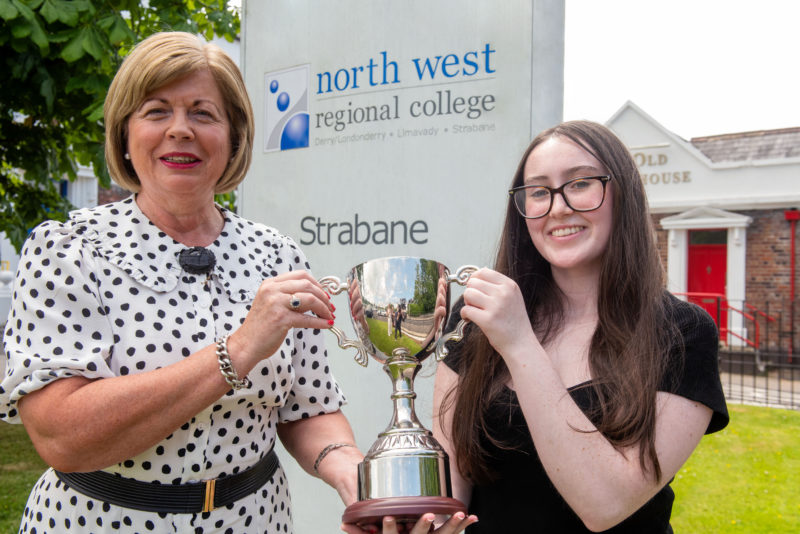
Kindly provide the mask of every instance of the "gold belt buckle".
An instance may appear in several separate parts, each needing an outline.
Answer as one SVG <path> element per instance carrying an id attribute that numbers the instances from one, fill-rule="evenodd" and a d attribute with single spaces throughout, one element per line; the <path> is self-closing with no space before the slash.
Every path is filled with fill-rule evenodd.
<path id="1" fill-rule="evenodd" d="M 205 480 L 205 493 L 204 504 L 202 512 L 210 512 L 214 510 L 214 505 L 215 487 L 216 479 Z"/>

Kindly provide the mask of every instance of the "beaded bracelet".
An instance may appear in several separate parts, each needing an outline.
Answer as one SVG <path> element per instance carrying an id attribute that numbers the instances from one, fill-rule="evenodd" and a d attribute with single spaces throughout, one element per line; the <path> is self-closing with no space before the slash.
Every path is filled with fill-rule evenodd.
<path id="1" fill-rule="evenodd" d="M 251 381 L 246 377 L 240 380 L 238 375 L 233 366 L 228 352 L 227 343 L 229 335 L 227 335 L 217 341 L 216 348 L 216 355 L 219 363 L 220 371 L 228 384 L 235 390 L 251 387 Z"/>
<path id="2" fill-rule="evenodd" d="M 356 447 L 355 445 L 347 443 L 332 443 L 323 448 L 316 459 L 313 468 L 315 473 L 319 474 L 318 468 L 321 462 L 327 455 L 327 454 L 336 449 L 343 447 Z"/>

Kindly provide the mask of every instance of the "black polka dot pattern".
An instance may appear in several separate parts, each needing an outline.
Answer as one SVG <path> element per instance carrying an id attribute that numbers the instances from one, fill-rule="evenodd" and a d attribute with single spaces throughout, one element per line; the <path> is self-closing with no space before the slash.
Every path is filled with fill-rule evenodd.
<path id="1" fill-rule="evenodd" d="M 4 335 L 8 369 L 0 387 L 0 420 L 18 424 L 17 401 L 24 395 L 63 377 L 105 378 L 146 372 L 175 363 L 239 327 L 262 280 L 290 270 L 309 268 L 304 256 L 290 238 L 224 210 L 226 223 L 218 239 L 210 247 L 218 261 L 209 277 L 182 272 L 176 258 L 184 246 L 163 233 L 142 214 L 132 197 L 120 202 L 74 212 L 66 223 L 45 222 L 32 232 L 22 252 L 12 299 L 12 308 Z M 253 386 L 236 392 L 232 390 L 154 447 L 105 471 L 140 480 L 162 483 L 187 483 L 243 471 L 263 456 L 276 441 L 276 424 L 338 410 L 345 400 L 328 367 L 323 333 L 318 330 L 291 330 L 280 350 L 249 373 Z M 257 492 L 223 509 L 204 514 L 158 514 L 125 509 L 87 498 L 61 483 L 50 470 L 44 474 L 30 495 L 21 526 L 21 532 L 292 532 L 289 490 L 281 468 L 270 482 Z"/>

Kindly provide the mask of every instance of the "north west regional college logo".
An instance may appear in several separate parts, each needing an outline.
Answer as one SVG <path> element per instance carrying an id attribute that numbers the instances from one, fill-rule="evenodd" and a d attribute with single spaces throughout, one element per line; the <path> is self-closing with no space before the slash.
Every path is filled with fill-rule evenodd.
<path id="1" fill-rule="evenodd" d="M 309 147 L 309 110 L 308 103 L 309 65 L 304 65 L 279 71 L 267 73 L 265 77 L 266 95 L 265 101 L 266 133 L 265 152 L 270 152 Z"/>

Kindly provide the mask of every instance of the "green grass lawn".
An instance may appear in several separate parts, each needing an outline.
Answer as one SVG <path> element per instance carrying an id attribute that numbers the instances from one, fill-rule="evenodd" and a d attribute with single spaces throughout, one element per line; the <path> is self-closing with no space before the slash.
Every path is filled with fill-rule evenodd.
<path id="1" fill-rule="evenodd" d="M 676 494 L 672 523 L 675 534 L 795 534 L 800 532 L 800 431 L 800 412 L 730 404 L 731 423 L 725 430 L 703 438 L 697 450 L 676 476 L 672 486 Z M 29 491 L 46 466 L 33 449 L 22 425 L 0 424 L 0 534 L 16 533 Z"/>
<path id="2" fill-rule="evenodd" d="M 12 425 L 0 421 L 0 534 L 9 534 L 17 532 L 28 495 L 35 482 L 47 467 L 35 451 L 22 425 Z"/>
<path id="3" fill-rule="evenodd" d="M 722 431 L 703 438 L 699 447 L 676 476 L 672 486 L 676 494 L 672 523 L 675 534 L 717 534 L 736 533 L 759 534 L 795 534 L 800 532 L 800 433 L 800 412 L 796 411 L 736 405 L 729 405 L 731 421 L 728 427 Z"/>
<path id="4" fill-rule="evenodd" d="M 388 356 L 392 353 L 392 348 L 400 345 L 408 348 L 412 355 L 419 352 L 421 348 L 414 340 L 404 335 L 396 340 L 388 335 L 386 322 L 375 319 L 366 319 L 370 330 L 370 337 L 377 349 L 381 351 Z"/>

